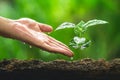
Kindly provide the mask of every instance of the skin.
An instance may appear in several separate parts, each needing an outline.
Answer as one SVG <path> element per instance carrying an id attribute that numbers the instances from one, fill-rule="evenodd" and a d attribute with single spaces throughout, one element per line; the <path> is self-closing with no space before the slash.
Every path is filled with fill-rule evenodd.
<path id="1" fill-rule="evenodd" d="M 0 17 L 0 34 L 1 36 L 14 39 L 19 40 L 21 41 L 37 47 L 43 49 L 47 51 L 56 53 L 60 53 L 67 56 L 71 57 L 73 56 L 73 52 L 65 45 L 59 41 L 51 37 L 44 33 L 47 32 L 51 32 L 53 30 L 51 26 L 37 22 L 34 20 L 27 18 L 23 18 L 16 20 L 9 19 L 2 17 Z"/>

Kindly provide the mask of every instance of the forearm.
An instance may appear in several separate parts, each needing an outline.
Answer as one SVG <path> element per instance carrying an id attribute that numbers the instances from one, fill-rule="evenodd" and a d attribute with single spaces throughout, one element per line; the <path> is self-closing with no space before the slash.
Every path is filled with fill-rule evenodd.
<path id="1" fill-rule="evenodd" d="M 5 18 L 0 16 L 0 35 L 5 37 L 9 37 L 6 35 L 8 35 L 11 29 L 11 24 L 12 20 Z"/>

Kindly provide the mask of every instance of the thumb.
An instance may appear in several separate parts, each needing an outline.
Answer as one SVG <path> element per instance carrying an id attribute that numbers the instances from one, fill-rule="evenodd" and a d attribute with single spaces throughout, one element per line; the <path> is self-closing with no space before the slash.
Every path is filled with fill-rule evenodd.
<path id="1" fill-rule="evenodd" d="M 41 31 L 44 32 L 50 32 L 54 29 L 49 25 L 40 23 L 38 24 Z"/>

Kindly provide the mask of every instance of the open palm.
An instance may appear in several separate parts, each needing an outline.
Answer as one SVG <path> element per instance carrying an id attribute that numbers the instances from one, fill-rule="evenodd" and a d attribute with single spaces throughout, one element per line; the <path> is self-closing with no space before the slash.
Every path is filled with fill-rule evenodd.
<path id="1" fill-rule="evenodd" d="M 45 32 L 50 32 L 52 31 L 52 27 L 48 25 L 40 23 L 37 22 L 31 19 L 27 18 L 21 18 L 23 19 L 13 20 L 13 26 L 12 24 L 14 32 L 11 34 L 12 38 L 14 38 L 18 40 L 20 40 L 31 45 L 41 48 L 48 51 L 57 53 L 61 53 L 67 56 L 71 56 L 69 57 L 73 56 L 73 53 L 72 52 L 67 46 L 53 38 L 44 33 Z"/>

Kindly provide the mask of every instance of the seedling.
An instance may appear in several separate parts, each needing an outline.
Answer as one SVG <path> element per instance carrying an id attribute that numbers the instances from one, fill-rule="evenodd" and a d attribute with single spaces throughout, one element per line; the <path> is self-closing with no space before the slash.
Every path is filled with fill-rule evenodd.
<path id="1" fill-rule="evenodd" d="M 88 27 L 100 24 L 105 24 L 109 22 L 101 20 L 93 19 L 93 20 L 89 20 L 89 21 L 85 23 L 84 21 L 80 21 L 76 26 L 74 23 L 66 22 L 62 23 L 61 25 L 56 28 L 56 30 L 58 30 L 68 28 L 73 28 L 74 30 L 75 35 L 69 44 L 71 46 L 76 49 L 81 49 L 82 50 L 89 46 L 91 42 L 91 40 L 86 39 L 84 35 L 85 32 L 87 31 Z"/>

